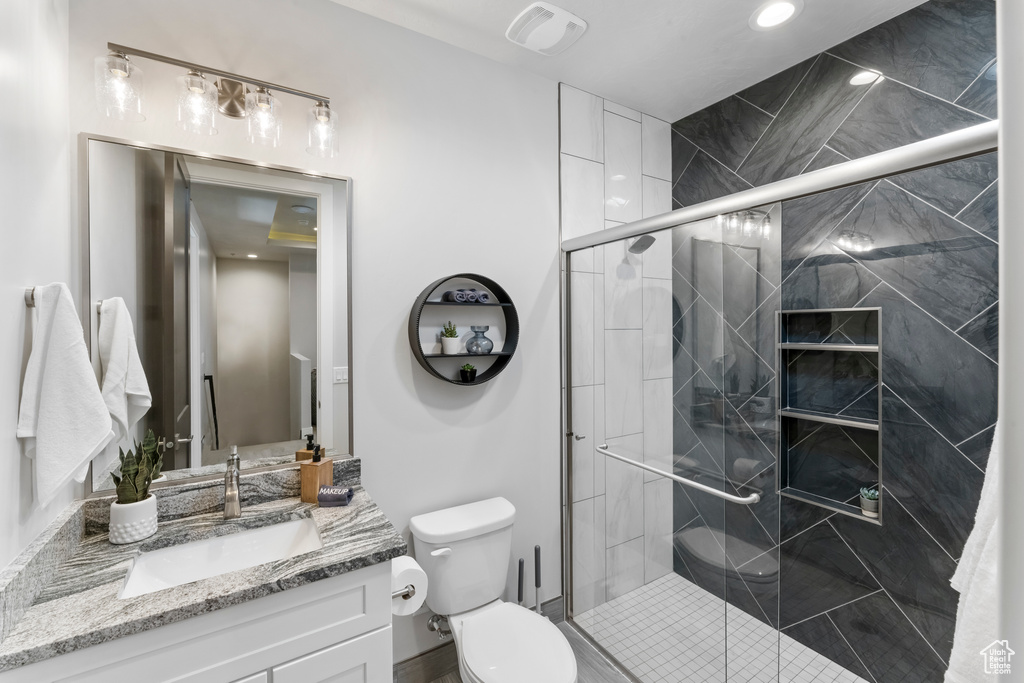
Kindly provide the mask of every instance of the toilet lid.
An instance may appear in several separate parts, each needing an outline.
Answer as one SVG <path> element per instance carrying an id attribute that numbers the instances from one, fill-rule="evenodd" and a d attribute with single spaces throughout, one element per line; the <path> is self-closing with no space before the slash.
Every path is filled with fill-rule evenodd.
<path id="1" fill-rule="evenodd" d="M 484 683 L 521 683 L 528 681 L 551 683 L 574 683 L 576 679 L 576 662 L 570 646 L 562 633 L 547 619 L 522 607 L 508 603 L 504 603 L 467 619 L 462 624 L 462 652 L 465 663 L 474 676 Z"/>

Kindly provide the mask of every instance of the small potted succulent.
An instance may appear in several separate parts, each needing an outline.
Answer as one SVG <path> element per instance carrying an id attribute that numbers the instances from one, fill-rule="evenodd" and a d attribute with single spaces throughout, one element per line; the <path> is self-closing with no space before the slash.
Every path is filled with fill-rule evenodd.
<path id="1" fill-rule="evenodd" d="M 468 383 L 475 381 L 477 372 L 475 366 L 467 363 L 461 367 L 460 372 L 461 381 Z"/>
<path id="2" fill-rule="evenodd" d="M 446 355 L 456 355 L 459 351 L 459 339 L 456 325 L 449 321 L 444 326 L 441 335 L 442 353 Z"/>
<path id="3" fill-rule="evenodd" d="M 125 544 L 145 539 L 157 531 L 157 504 L 155 496 L 148 491 L 154 476 L 159 476 L 162 465 L 162 454 L 158 453 L 157 443 L 153 431 L 149 430 L 141 444 L 136 443 L 134 453 L 131 449 L 127 453 L 119 449 L 120 475 L 112 475 L 116 488 L 117 499 L 110 505 L 109 540 L 115 544 Z"/>
<path id="4" fill-rule="evenodd" d="M 879 504 L 879 493 L 875 486 L 860 488 L 860 504 L 862 512 L 866 517 L 876 518 L 880 515 L 878 514 Z"/>

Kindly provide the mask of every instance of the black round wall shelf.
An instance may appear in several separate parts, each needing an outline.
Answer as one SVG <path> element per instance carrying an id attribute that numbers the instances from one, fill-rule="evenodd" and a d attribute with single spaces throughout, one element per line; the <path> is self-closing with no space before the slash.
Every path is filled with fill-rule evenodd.
<path id="1" fill-rule="evenodd" d="M 408 330 L 411 349 L 420 366 L 434 377 L 456 385 L 469 386 L 482 384 L 493 379 L 505 369 L 516 350 L 519 336 L 519 321 L 516 309 L 506 291 L 495 281 L 477 274 L 463 273 L 444 277 L 427 286 L 416 299 L 410 314 Z M 461 328 L 486 322 L 503 326 L 499 336 L 504 340 L 501 350 L 496 349 L 488 354 L 442 354 L 437 340 L 425 341 L 421 334 L 421 328 L 439 331 L 450 318 L 458 318 L 463 321 L 456 324 Z M 488 303 L 458 303 L 441 300 L 447 283 L 452 283 L 451 289 L 473 287 L 485 290 L 492 296 Z M 478 372 L 474 381 L 465 383 L 459 377 L 459 370 L 464 363 L 478 364 L 485 360 L 492 361 L 488 367 Z M 479 322 L 464 322 L 473 315 L 486 319 Z"/>

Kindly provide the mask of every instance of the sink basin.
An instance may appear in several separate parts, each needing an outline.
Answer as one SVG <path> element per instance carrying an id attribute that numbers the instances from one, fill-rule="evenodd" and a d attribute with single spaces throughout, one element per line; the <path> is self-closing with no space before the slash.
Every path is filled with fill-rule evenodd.
<path id="1" fill-rule="evenodd" d="M 118 598 L 125 599 L 247 568 L 270 562 L 289 558 L 322 548 L 322 543 L 315 521 L 309 517 L 222 536 L 203 539 L 139 554 L 130 569 Z"/>

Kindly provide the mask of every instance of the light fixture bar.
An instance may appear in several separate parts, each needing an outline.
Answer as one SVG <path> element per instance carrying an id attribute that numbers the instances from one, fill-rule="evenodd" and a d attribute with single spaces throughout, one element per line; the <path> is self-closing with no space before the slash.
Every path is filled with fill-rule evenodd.
<path id="1" fill-rule="evenodd" d="M 218 76 L 231 79 L 254 86 L 263 87 L 271 91 L 285 93 L 319 102 L 329 104 L 331 99 L 326 96 L 299 90 L 215 68 L 207 67 L 190 62 L 108 42 L 108 50 L 164 63 L 198 71 L 204 74 Z"/>

